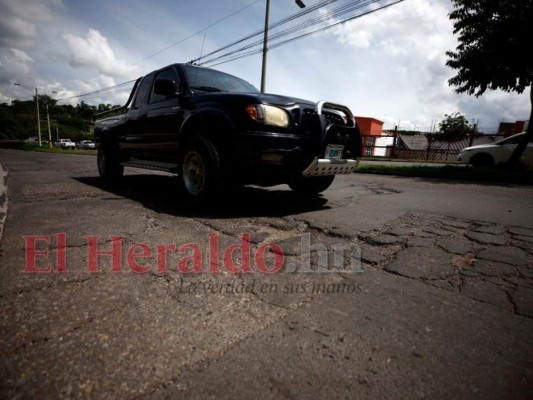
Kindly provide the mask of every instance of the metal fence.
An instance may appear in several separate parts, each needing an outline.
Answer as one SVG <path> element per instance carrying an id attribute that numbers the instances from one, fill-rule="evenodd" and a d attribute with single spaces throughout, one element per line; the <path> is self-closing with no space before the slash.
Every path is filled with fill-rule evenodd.
<path id="1" fill-rule="evenodd" d="M 395 134 L 391 136 L 377 136 L 363 135 L 363 157 L 379 157 L 408 160 L 445 161 L 455 161 L 459 153 L 463 148 L 475 145 L 492 143 L 503 138 L 502 135 L 473 134 L 458 140 L 443 140 L 442 134 L 429 134 L 409 135 Z"/>

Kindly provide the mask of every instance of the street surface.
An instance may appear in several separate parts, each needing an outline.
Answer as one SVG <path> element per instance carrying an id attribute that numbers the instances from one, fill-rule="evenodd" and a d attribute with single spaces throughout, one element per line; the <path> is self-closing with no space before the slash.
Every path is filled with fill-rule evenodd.
<path id="1" fill-rule="evenodd" d="M 495 185 L 357 174 L 339 177 L 323 196 L 310 200 L 296 197 L 285 185 L 267 189 L 250 187 L 221 196 L 219 205 L 202 212 L 180 201 L 175 176 L 130 169 L 121 184 L 105 185 L 97 178 L 96 157 L 0 150 L 0 163 L 7 174 L 7 213 L 0 250 L 0 398 L 83 399 L 122 398 L 172 399 L 179 398 L 325 398 L 400 399 L 426 398 L 533 399 L 533 187 L 527 186 Z M 229 273 L 224 266 L 236 267 L 246 264 L 243 236 L 251 240 L 252 273 Z M 335 267 L 331 257 L 322 258 L 325 248 L 330 256 L 336 247 L 344 250 L 344 265 Z M 272 275 L 253 267 L 256 263 L 271 268 L 283 253 L 283 269 Z M 202 273 L 184 272 L 200 265 Z M 313 252 L 305 258 L 306 242 Z M 218 263 L 219 273 L 208 272 Z M 218 242 L 218 252 L 213 250 L 214 237 Z"/>

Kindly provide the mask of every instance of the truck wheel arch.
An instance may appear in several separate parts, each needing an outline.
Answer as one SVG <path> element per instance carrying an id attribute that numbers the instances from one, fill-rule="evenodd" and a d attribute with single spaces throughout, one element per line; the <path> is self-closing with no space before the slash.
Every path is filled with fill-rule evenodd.
<path id="1" fill-rule="evenodd" d="M 234 131 L 234 125 L 230 118 L 224 113 L 217 109 L 209 109 L 196 113 L 185 120 L 179 131 L 178 148 L 183 148 L 184 145 L 193 138 L 202 136 L 209 139 L 215 144 L 224 148 L 224 137 Z"/>

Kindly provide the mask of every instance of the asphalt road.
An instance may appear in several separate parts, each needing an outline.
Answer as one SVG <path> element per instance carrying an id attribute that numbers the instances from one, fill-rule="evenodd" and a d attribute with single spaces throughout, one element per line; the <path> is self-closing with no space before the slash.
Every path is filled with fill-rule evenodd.
<path id="1" fill-rule="evenodd" d="M 174 176 L 131 170 L 119 185 L 104 185 L 98 180 L 94 157 L 0 150 L 0 163 L 7 172 L 8 208 L 0 250 L 0 398 L 276 398 L 436 398 L 526 399 L 533 398 L 533 188 L 366 175 L 340 176 L 322 198 L 298 199 L 285 185 L 268 189 L 251 187 L 221 196 L 219 204 L 201 212 L 181 201 Z M 249 258 L 251 273 L 227 271 L 246 267 Z M 282 257 L 283 264 L 277 273 L 268 273 Z"/>

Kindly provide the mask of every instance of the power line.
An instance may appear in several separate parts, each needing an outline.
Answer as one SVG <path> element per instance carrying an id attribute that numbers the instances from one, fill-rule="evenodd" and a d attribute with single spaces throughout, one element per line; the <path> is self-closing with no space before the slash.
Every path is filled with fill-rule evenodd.
<path id="1" fill-rule="evenodd" d="M 97 94 L 86 97 L 83 97 L 82 100 L 83 101 L 91 100 L 100 99 L 104 96 L 109 95 L 116 95 L 122 93 L 129 93 L 131 92 L 131 88 L 130 87 L 126 87 L 126 88 L 119 90 L 112 91 L 101 94 Z"/>
<path id="2" fill-rule="evenodd" d="M 351 11 L 356 8 L 360 8 L 367 5 L 367 4 L 360 5 L 366 0 L 360 0 L 341 6 L 326 13 L 321 16 L 311 19 L 270 36 L 270 43 L 277 38 L 293 33 L 297 32 L 306 28 L 317 24 L 331 18 L 339 16 Z M 263 40 L 261 39 L 225 54 L 199 64 L 200 66 L 222 58 L 225 56 L 230 56 L 237 53 L 263 44 Z M 304 14 L 301 12 L 273 24 L 269 28 L 270 31 L 286 22 L 291 21 Z M 330 2 L 325 1 L 316 6 L 320 6 Z M 221 48 L 224 49 L 232 46 L 233 44 Z M 375 2 L 381 0 L 372 0 L 369 2 Z M 250 38 L 256 34 L 246 36 Z M 210 53 L 213 54 L 220 51 L 220 50 Z M 262 33 L 265 31 L 260 31 L 257 33 Z M 206 55 L 205 58 L 210 55 Z"/>
<path id="3" fill-rule="evenodd" d="M 270 48 L 275 48 L 303 38 L 311 35 L 317 33 L 321 32 L 334 27 L 345 23 L 362 17 L 371 14 L 375 12 L 389 7 L 404 1 L 405 0 L 396 0 L 396 1 L 366 12 L 346 19 L 324 27 L 315 30 L 301 35 L 275 44 Z M 380 1 L 376 0 L 374 1 Z"/>
<path id="4" fill-rule="evenodd" d="M 307 8 L 281 20 L 274 23 L 269 26 L 269 29 L 273 29 L 286 23 L 317 10 L 321 7 L 325 6 L 329 4 L 338 1 L 336 0 L 325 0 L 313 6 Z M 211 56 L 236 45 L 244 42 L 256 36 L 264 34 L 264 28 L 263 30 L 259 30 L 247 35 L 244 37 L 233 42 L 196 59 L 191 60 L 190 63 L 195 63 L 201 60 Z"/>
<path id="5" fill-rule="evenodd" d="M 111 75 L 138 64 L 175 46 L 222 22 L 239 13 L 262 0 L 256 0 L 251 3 L 232 13 L 223 18 L 192 34 L 183 39 L 168 46 L 132 64 L 111 73 Z M 101 89 L 88 93 L 75 95 L 59 99 L 58 101 L 68 100 L 87 96 L 100 93 L 103 94 L 110 89 L 129 83 L 136 81 L 134 80 L 126 82 Z M 325 0 L 303 12 L 297 13 L 298 15 L 303 15 L 315 10 L 324 5 L 337 1 L 338 0 Z M 277 22 L 276 26 L 296 18 L 294 15 Z M 239 43 L 246 40 L 250 37 L 252 37 L 262 33 L 264 31 L 261 30 L 236 42 Z M 231 44 L 214 52 L 215 53 L 223 50 L 228 47 L 230 47 L 235 44 Z M 204 58 L 212 54 L 214 53 L 212 52 L 200 58 Z"/>
<path id="6" fill-rule="evenodd" d="M 248 8 L 262 0 L 255 0 L 247 5 L 224 17 L 216 21 L 192 34 L 168 46 L 149 55 L 134 63 L 128 65 L 111 73 L 110 75 L 113 75 L 126 69 L 139 64 L 144 61 L 153 57 L 173 47 L 174 47 L 199 34 L 228 19 L 243 11 Z M 57 100 L 59 101 L 72 99 L 82 97 L 93 94 L 103 92 L 118 86 L 136 81 L 134 80 L 108 87 L 86 94 L 81 94 L 67 97 Z"/>
<path id="7" fill-rule="evenodd" d="M 309 28 L 333 18 L 337 18 L 341 16 L 382 1 L 383 0 L 358 0 L 331 10 L 318 17 L 313 18 L 274 34 L 271 38 L 271 42 L 288 35 L 304 31 Z M 263 43 L 261 39 L 221 55 L 197 64 L 215 66 L 261 53 L 262 49 L 252 49 Z M 367 15 L 386 8 L 404 1 L 405 0 L 397 0 L 373 9 L 327 25 L 291 38 L 271 44 L 269 48 L 273 49 L 304 38 Z M 338 0 L 325 0 L 315 5 L 272 24 L 269 29 L 278 27 L 289 22 L 318 9 L 323 6 L 333 3 Z M 101 94 L 112 94 L 114 89 L 136 81 L 132 80 L 119 84 L 97 90 L 92 92 L 71 96 L 60 99 L 58 101 L 84 97 L 88 99 L 99 98 Z M 259 30 L 240 39 L 207 54 L 197 59 L 191 61 L 191 63 L 199 61 L 252 38 L 263 33 L 265 30 Z M 185 40 L 232 16 L 246 8 L 261 0 L 256 1 L 228 16 L 218 21 L 190 36 L 152 55 L 158 54 L 166 49 L 178 44 Z M 128 90 L 126 89 L 114 91 L 117 93 Z M 151 57 L 149 56 L 138 62 L 141 62 Z"/>
<path id="8" fill-rule="evenodd" d="M 111 75 L 121 72 L 125 70 L 141 63 L 153 57 L 162 53 L 171 48 L 176 46 L 201 33 L 222 22 L 232 17 L 248 8 L 262 0 L 255 0 L 255 1 L 224 17 L 186 37 L 170 45 L 147 56 L 138 61 L 128 65 L 122 68 L 111 73 Z"/>
<path id="9" fill-rule="evenodd" d="M 106 92 L 110 92 L 112 93 L 114 88 L 117 88 L 126 85 L 130 84 L 136 81 L 136 79 L 121 83 L 111 86 L 105 88 L 99 89 L 95 91 L 82 94 L 75 95 L 62 98 L 57 100 L 58 101 L 68 100 L 76 98 L 84 97 L 99 94 L 109 94 Z"/>
<path id="10" fill-rule="evenodd" d="M 277 39 L 292 34 L 302 31 L 314 25 L 317 25 L 332 18 L 336 18 L 343 15 L 368 6 L 374 3 L 380 2 L 382 0 L 360 0 L 340 7 L 330 11 L 322 16 L 306 21 L 298 25 L 272 35 L 270 39 L 271 43 Z M 277 43 L 271 44 L 268 49 L 273 49 L 292 42 L 334 27 L 396 4 L 404 0 L 398 0 L 393 2 L 368 11 L 325 26 Z M 261 49 L 252 50 L 245 53 L 240 56 L 234 56 L 239 53 L 261 45 L 263 42 L 258 40 L 240 48 L 211 59 L 198 64 L 199 65 L 205 65 L 209 64 L 213 66 L 219 65 L 228 62 L 260 53 Z M 220 61 L 215 64 L 211 64 L 215 61 Z M 223 59 L 223 58 L 232 57 L 226 60 Z"/>

